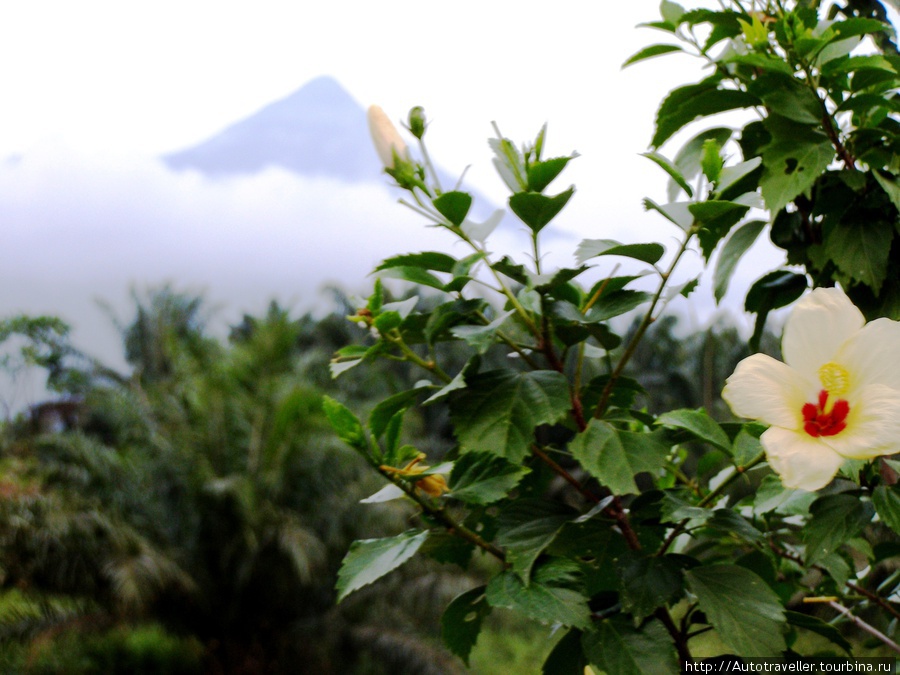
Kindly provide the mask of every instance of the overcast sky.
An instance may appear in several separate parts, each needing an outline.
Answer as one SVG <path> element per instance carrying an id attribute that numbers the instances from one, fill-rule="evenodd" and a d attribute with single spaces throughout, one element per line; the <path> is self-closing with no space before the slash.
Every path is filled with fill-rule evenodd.
<path id="1" fill-rule="evenodd" d="M 641 208 L 644 195 L 665 202 L 664 174 L 638 153 L 646 151 L 657 106 L 667 91 L 700 77 L 699 64 L 684 56 L 656 59 L 621 71 L 621 62 L 641 48 L 668 36 L 635 24 L 659 19 L 656 0 L 611 3 L 562 1 L 551 10 L 546 1 L 352 2 L 158 0 L 151 2 L 37 1 L 0 5 L 0 228 L 5 229 L 0 254 L 0 314 L 23 310 L 58 313 L 74 323 L 82 344 L 114 362 L 115 337 L 95 300 L 101 298 L 126 313 L 129 287 L 168 281 L 205 292 L 230 315 L 261 310 L 271 296 L 302 307 L 324 282 L 338 282 L 359 291 L 373 263 L 388 254 L 443 246 L 441 238 L 395 204 L 396 196 L 377 183 L 351 186 L 330 181 L 303 179 L 278 171 L 223 182 L 167 171 L 157 157 L 198 143 L 321 75 L 334 76 L 362 106 L 378 102 L 396 120 L 414 105 L 424 105 L 430 119 L 429 146 L 436 161 L 455 174 L 471 163 L 467 181 L 500 204 L 505 190 L 492 171 L 486 142 L 494 119 L 513 140 L 529 140 L 546 120 L 550 154 L 581 153 L 561 181 L 577 184 L 578 192 L 561 219 L 554 245 L 563 264 L 581 237 L 673 243 L 678 232 Z M 748 282 L 780 260 L 762 244 L 729 299 L 737 307 Z M 712 309 L 710 288 L 696 302 L 705 318 Z M 695 258 L 684 275 L 699 269 Z"/>

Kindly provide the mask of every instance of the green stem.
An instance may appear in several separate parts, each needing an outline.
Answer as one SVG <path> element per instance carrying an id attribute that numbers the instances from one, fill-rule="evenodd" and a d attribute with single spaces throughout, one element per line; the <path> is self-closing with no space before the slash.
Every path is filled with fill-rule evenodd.
<path id="1" fill-rule="evenodd" d="M 405 342 L 402 336 L 395 328 L 390 333 L 383 335 L 386 339 L 399 348 L 406 358 L 405 360 L 409 361 L 432 373 L 447 384 L 453 379 L 438 366 L 436 362 L 425 360 L 413 351 Z"/>
<path id="2" fill-rule="evenodd" d="M 749 470 L 760 463 L 765 459 L 765 452 L 761 451 L 747 463 L 743 465 L 735 467 L 733 472 L 726 477 L 719 485 L 698 502 L 697 507 L 706 507 L 711 503 L 732 483 L 740 476 L 744 474 Z M 666 538 L 656 555 L 663 555 L 679 535 L 683 533 L 690 519 L 685 518 L 676 525 Z"/>
<path id="3" fill-rule="evenodd" d="M 611 374 L 602 392 L 594 413 L 594 417 L 599 419 L 605 414 L 613 388 L 630 360 L 634 354 L 639 343 L 649 327 L 655 319 L 654 312 L 661 298 L 670 277 L 686 250 L 695 232 L 693 225 L 688 231 L 686 236 L 674 258 L 666 271 L 661 277 L 659 286 L 642 321 Z"/>
<path id="4" fill-rule="evenodd" d="M 418 492 L 414 484 L 400 479 L 378 467 L 379 473 L 393 484 L 402 490 L 406 495 L 412 499 L 430 516 L 444 525 L 451 534 L 467 541 L 487 552 L 502 562 L 506 562 L 505 553 L 502 549 L 487 541 L 448 514 L 444 507 L 435 506 L 430 498 L 424 497 Z"/>

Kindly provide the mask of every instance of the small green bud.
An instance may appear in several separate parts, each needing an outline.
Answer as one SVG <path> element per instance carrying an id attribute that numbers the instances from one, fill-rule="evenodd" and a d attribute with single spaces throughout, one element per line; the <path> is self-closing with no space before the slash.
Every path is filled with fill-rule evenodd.
<path id="1" fill-rule="evenodd" d="M 408 128 L 411 134 L 416 138 L 421 140 L 425 132 L 427 124 L 423 106 L 415 106 L 409 111 L 408 122 Z"/>

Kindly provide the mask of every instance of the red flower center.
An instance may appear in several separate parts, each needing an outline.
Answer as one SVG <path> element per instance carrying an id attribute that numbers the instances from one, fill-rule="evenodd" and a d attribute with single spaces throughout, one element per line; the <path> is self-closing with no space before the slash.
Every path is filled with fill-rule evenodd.
<path id="1" fill-rule="evenodd" d="M 817 404 L 807 403 L 803 406 L 802 411 L 804 422 L 804 429 L 811 437 L 830 436 L 836 435 L 846 428 L 846 421 L 849 411 L 849 403 L 843 399 L 837 399 L 828 411 L 826 406 L 828 401 L 828 392 L 824 389 L 819 392 Z"/>

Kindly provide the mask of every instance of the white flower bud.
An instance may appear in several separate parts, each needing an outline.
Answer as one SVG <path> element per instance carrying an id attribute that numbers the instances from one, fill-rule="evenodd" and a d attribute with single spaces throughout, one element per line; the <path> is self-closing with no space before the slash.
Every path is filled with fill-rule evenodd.
<path id="1" fill-rule="evenodd" d="M 389 169 L 395 168 L 395 156 L 401 159 L 409 159 L 407 146 L 400 136 L 396 128 L 380 106 L 373 105 L 368 108 L 367 116 L 370 132 L 378 155 L 385 167 Z"/>

